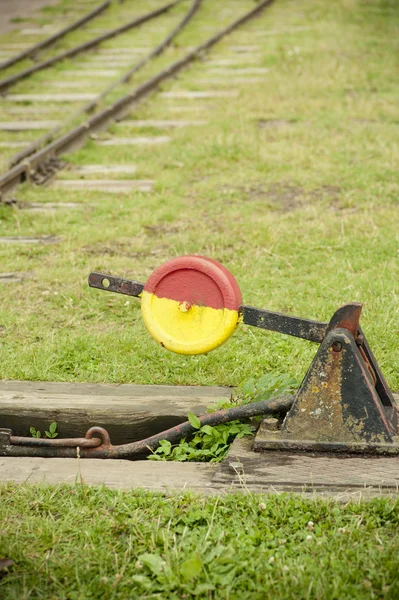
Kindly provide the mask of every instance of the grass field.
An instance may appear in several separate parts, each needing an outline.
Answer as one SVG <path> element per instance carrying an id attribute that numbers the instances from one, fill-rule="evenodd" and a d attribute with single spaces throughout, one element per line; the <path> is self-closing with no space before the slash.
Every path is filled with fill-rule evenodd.
<path id="1" fill-rule="evenodd" d="M 174 141 L 160 146 L 104 147 L 92 140 L 68 158 L 74 164 L 135 164 L 137 178 L 156 180 L 154 193 L 115 194 L 25 187 L 16 193 L 21 202 L 76 202 L 82 208 L 45 213 L 1 207 L 0 235 L 53 235 L 60 239 L 55 245 L 0 245 L 1 272 L 30 272 L 24 285 L 2 285 L 0 292 L 0 378 L 183 384 L 234 384 L 269 371 L 301 377 L 316 349 L 308 343 L 242 326 L 229 343 L 208 355 L 184 358 L 165 352 L 146 334 L 138 302 L 88 289 L 86 281 L 89 271 L 98 270 L 145 281 L 155 267 L 171 257 L 188 253 L 205 254 L 222 261 L 235 275 L 242 289 L 244 303 L 326 321 L 342 302 L 364 301 L 363 327 L 392 388 L 399 389 L 398 333 L 399 234 L 397 230 L 398 158 L 397 76 L 398 20 L 394 5 L 386 2 L 302 2 L 280 0 L 258 19 L 230 36 L 209 55 L 212 60 L 238 57 L 245 67 L 255 63 L 270 69 L 257 84 L 234 86 L 239 96 L 196 101 L 155 96 L 133 112 L 131 118 L 177 118 L 176 107 L 182 107 L 180 118 L 206 119 L 208 125 L 166 132 Z M 205 3 L 197 24 L 193 23 L 176 41 L 176 46 L 140 75 L 140 81 L 182 53 L 184 46 L 198 42 L 211 32 L 252 6 L 248 1 L 219 3 L 220 23 L 212 21 L 213 4 Z M 198 62 L 164 90 L 227 88 L 218 84 L 202 83 L 212 77 L 206 63 Z M 111 128 L 116 134 L 165 135 L 165 131 L 128 129 L 121 123 Z M 257 56 L 232 53 L 231 47 L 250 43 L 257 45 Z M 73 172 L 64 171 L 61 177 L 74 178 Z"/>
<path id="2" fill-rule="evenodd" d="M 205 356 L 182 357 L 166 352 L 149 337 L 143 325 L 138 301 L 89 289 L 86 275 L 95 270 L 144 281 L 160 263 L 184 253 L 205 254 L 219 260 L 236 275 L 246 304 L 327 321 L 342 302 L 364 302 L 363 327 L 392 389 L 399 390 L 399 334 L 398 131 L 398 76 L 399 16 L 394 0 L 302 0 L 277 0 L 260 18 L 227 38 L 208 55 L 213 60 L 239 59 L 243 67 L 268 67 L 258 84 L 232 83 L 201 60 L 162 90 L 234 89 L 238 95 L 199 102 L 156 95 L 132 112 L 131 119 L 204 119 L 206 126 L 161 132 L 157 129 L 129 129 L 121 122 L 109 130 L 118 135 L 172 135 L 172 143 L 149 147 L 103 147 L 93 140 L 66 158 L 73 165 L 107 164 L 137 165 L 136 178 L 156 180 L 154 192 L 122 195 L 23 186 L 15 193 L 20 204 L 75 202 L 78 209 L 41 213 L 0 205 L 0 236 L 55 236 L 57 244 L 20 245 L 0 244 L 0 272 L 29 273 L 24 283 L 0 286 L 0 379 L 144 383 L 149 384 L 234 385 L 269 372 L 301 379 L 316 349 L 313 344 L 241 326 L 228 344 Z M 2 485 L 0 491 L 0 554 L 12 557 L 17 565 L 0 583 L 0 596 L 6 600 L 27 598 L 80 599 L 148 598 L 301 599 L 398 598 L 399 592 L 397 565 L 398 502 L 390 499 L 346 505 L 286 496 L 259 497 L 243 493 L 217 499 L 192 496 L 163 497 L 138 491 L 122 493 L 99 488 Z M 248 0 L 229 0 L 204 3 L 198 18 L 166 53 L 131 83 L 140 82 L 254 4 Z M 162 33 L 143 31 L 129 35 L 131 46 L 162 39 Z M 42 72 L 32 82 L 18 83 L 18 92 L 37 91 L 46 78 Z M 234 53 L 232 46 L 257 45 L 253 53 Z M 50 72 L 55 81 L 73 64 L 69 63 Z M 174 14 L 177 22 L 184 12 L 187 1 Z M 66 170 L 59 177 L 75 178 L 73 171 Z M 60 14 L 53 6 L 50 20 Z M 136 3 L 144 11 L 147 2 Z M 107 47 L 119 47 L 115 39 Z"/>
<path id="3" fill-rule="evenodd" d="M 15 600 L 43 598 L 56 600 L 151 598 L 178 600 L 186 598 L 237 600 L 262 600 L 266 598 L 338 600 L 383 598 L 395 600 L 399 594 L 399 577 L 397 567 L 399 502 L 380 499 L 364 504 L 353 503 L 343 506 L 333 502 L 308 500 L 300 497 L 247 495 L 241 494 L 222 497 L 203 498 L 186 494 L 169 497 L 137 491 L 119 492 L 101 488 L 91 489 L 79 484 L 74 487 L 0 486 L 1 551 L 14 558 L 16 566 L 0 583 L 0 596 L 6 600 Z"/>

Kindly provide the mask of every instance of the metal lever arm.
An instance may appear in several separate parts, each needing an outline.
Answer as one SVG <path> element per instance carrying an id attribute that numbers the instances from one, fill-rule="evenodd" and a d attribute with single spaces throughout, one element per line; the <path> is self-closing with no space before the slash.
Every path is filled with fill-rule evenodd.
<path id="1" fill-rule="evenodd" d="M 336 311 L 329 323 L 305 319 L 244 305 L 240 307 L 241 318 L 244 323 L 252 326 L 300 338 L 317 343 L 321 343 L 329 329 L 340 327 L 348 328 L 356 338 L 361 308 L 360 304 L 346 304 Z M 145 284 L 136 281 L 115 277 L 101 273 L 94 272 L 89 275 L 88 282 L 90 287 L 136 297 L 140 297 Z"/>
<path id="2" fill-rule="evenodd" d="M 328 331 L 339 328 L 343 328 L 349 330 L 356 340 L 359 327 L 359 322 L 362 305 L 358 303 L 349 303 L 339 308 L 334 314 L 329 323 L 310 320 L 291 316 L 266 310 L 243 305 L 240 308 L 243 322 L 252 326 L 265 329 L 319 343 L 322 342 Z"/>
<path id="3" fill-rule="evenodd" d="M 314 342 L 321 343 L 326 334 L 328 323 L 304 319 L 290 316 L 284 314 L 256 308 L 244 305 L 239 308 L 242 316 L 242 321 L 246 324 L 256 327 L 300 338 Z"/>
<path id="4" fill-rule="evenodd" d="M 136 297 L 140 297 L 144 287 L 144 284 L 133 280 L 134 281 L 99 273 L 94 272 L 89 274 L 88 282 L 89 286 L 95 288 L 107 291 Z"/>

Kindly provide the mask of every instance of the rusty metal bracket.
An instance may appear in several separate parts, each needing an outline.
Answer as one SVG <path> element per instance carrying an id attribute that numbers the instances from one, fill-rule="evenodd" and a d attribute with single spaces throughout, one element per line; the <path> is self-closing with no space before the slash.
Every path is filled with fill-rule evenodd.
<path id="1" fill-rule="evenodd" d="M 271 431 L 265 422 L 258 431 L 253 447 L 256 451 L 277 449 L 296 451 L 329 451 L 350 453 L 399 454 L 398 421 L 398 411 L 394 401 L 389 408 L 384 404 L 376 388 L 376 384 L 362 351 L 351 332 L 344 328 L 336 328 L 327 333 L 301 385 L 292 407 L 277 431 Z"/>

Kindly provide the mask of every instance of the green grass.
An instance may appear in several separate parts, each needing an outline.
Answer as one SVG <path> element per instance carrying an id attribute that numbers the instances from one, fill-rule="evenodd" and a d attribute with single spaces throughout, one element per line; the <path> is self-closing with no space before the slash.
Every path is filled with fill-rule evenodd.
<path id="1" fill-rule="evenodd" d="M 120 492 L 80 485 L 51 487 L 0 485 L 0 553 L 14 559 L 15 565 L 0 583 L 0 593 L 3 600 L 45 598 L 58 600 L 140 598 L 255 600 L 267 598 L 336 600 L 381 598 L 394 599 L 399 596 L 399 578 L 397 570 L 399 502 L 381 498 L 364 504 L 350 503 L 344 506 L 330 501 L 317 501 L 289 495 L 265 496 L 240 493 L 219 497 L 203 497 L 187 494 L 165 497 L 140 491 Z"/>
<path id="2" fill-rule="evenodd" d="M 173 106 L 193 107 L 181 113 L 181 118 L 207 119 L 207 126 L 170 131 L 173 143 L 155 147 L 100 147 L 93 140 L 67 158 L 73 164 L 137 164 L 137 177 L 156 180 L 154 193 L 120 194 L 66 191 L 23 186 L 16 194 L 21 202 L 78 202 L 82 209 L 45 214 L 6 208 L 1 210 L 0 235 L 58 235 L 62 242 L 52 246 L 0 246 L 1 270 L 33 273 L 23 286 L 3 286 L 0 290 L 0 378 L 186 384 L 234 384 L 265 372 L 286 373 L 300 379 L 317 349 L 313 344 L 242 326 L 227 344 L 206 356 L 182 357 L 165 352 L 149 337 L 142 323 L 139 302 L 89 289 L 85 278 L 94 269 L 144 281 L 164 260 L 186 253 L 208 254 L 224 263 L 236 276 L 247 304 L 326 321 L 341 303 L 361 300 L 364 304 L 362 325 L 392 388 L 399 389 L 398 320 L 399 280 L 397 210 L 398 190 L 397 102 L 398 82 L 396 75 L 398 20 L 390 4 L 382 1 L 303 2 L 300 9 L 290 0 L 279 0 L 259 18 L 227 38 L 210 53 L 211 59 L 240 57 L 241 68 L 246 59 L 230 50 L 233 45 L 258 44 L 256 64 L 270 68 L 259 84 L 231 86 L 239 91 L 237 98 L 175 101 L 156 95 L 132 111 L 131 118 L 180 118 Z M 167 53 L 137 76 L 138 83 L 184 53 L 184 47 L 206 38 L 212 26 L 215 30 L 252 6 L 245 0 L 230 6 L 219 4 L 220 22 L 212 18 L 213 4 L 205 3 L 198 16 Z M 199 89 L 210 68 L 199 60 L 174 81 L 164 86 L 164 90 Z M 149 133 L 147 129 L 127 131 L 122 122 L 109 130 L 120 135 Z M 269 119 L 290 121 L 287 126 L 267 127 Z M 144 31 L 130 37 L 132 46 L 144 35 Z M 73 171 L 63 171 L 59 177 L 76 177 Z M 277 35 L 258 35 L 270 29 Z"/>
<path id="3" fill-rule="evenodd" d="M 392 389 L 399 389 L 398 319 L 399 277 L 397 101 L 399 86 L 397 77 L 398 23 L 396 3 L 382 0 L 341 0 L 330 4 L 321 0 L 278 0 L 261 17 L 230 36 L 209 53 L 213 59 L 240 57 L 240 67 L 245 66 L 245 55 L 235 55 L 230 46 L 258 44 L 257 58 L 248 55 L 247 64 L 271 69 L 257 85 L 199 84 L 210 74 L 207 63 L 198 61 L 163 89 L 238 89 L 238 97 L 200 102 L 167 99 L 156 95 L 132 111 L 130 118 L 207 119 L 206 127 L 171 131 L 173 143 L 157 147 L 99 147 L 94 139 L 66 158 L 72 164 L 136 164 L 136 178 L 156 180 L 154 192 L 113 195 L 103 192 L 72 192 L 24 185 L 15 194 L 20 202 L 77 202 L 79 209 L 46 214 L 0 206 L 0 235 L 56 235 L 61 241 L 53 246 L 0 245 L 0 272 L 30 272 L 25 284 L 0 287 L 0 378 L 67 381 L 234 385 L 269 372 L 301 379 L 317 347 L 303 341 L 242 326 L 227 344 L 206 356 L 183 357 L 166 352 L 151 339 L 144 328 L 138 301 L 89 289 L 86 282 L 89 271 L 99 270 L 144 281 L 160 263 L 183 253 L 207 254 L 223 262 L 237 276 L 245 303 L 327 321 L 341 302 L 364 301 L 363 327 Z M 383 499 L 345 505 L 288 496 L 231 495 L 217 499 L 185 495 L 165 497 L 138 491 L 119 492 L 98 488 L 1 485 L 0 490 L 0 554 L 14 558 L 16 565 L 0 583 L 0 595 L 4 600 L 30 598 L 112 598 L 334 599 L 398 598 L 399 592 L 397 565 L 398 500 Z M 253 5 L 248 0 L 205 2 L 197 18 L 169 51 L 132 80 L 131 88 Z M 65 80 L 64 73 L 79 61 L 69 61 L 18 85 L 18 92 L 37 91 L 47 81 Z M 164 36 L 144 28 L 124 38 L 132 47 Z M 76 107 L 48 105 L 49 114 L 70 114 Z M 55 6 L 41 19 L 50 23 L 59 13 Z M 110 133 L 127 134 L 123 124 L 112 125 Z M 59 178 L 75 178 L 73 170 L 60 172 Z M 172 13 L 177 22 L 188 3 Z M 64 42 L 83 41 L 79 33 Z M 0 40 L 21 41 L 9 33 Z M 5 100 L 1 120 L 9 119 Z M 117 48 L 120 44 L 116 38 L 106 46 Z M 143 10 L 148 3 L 136 1 L 134 5 Z M 118 89 L 107 102 L 126 91 Z M 273 35 L 258 35 L 271 28 Z M 133 130 L 136 136 L 149 130 Z"/>

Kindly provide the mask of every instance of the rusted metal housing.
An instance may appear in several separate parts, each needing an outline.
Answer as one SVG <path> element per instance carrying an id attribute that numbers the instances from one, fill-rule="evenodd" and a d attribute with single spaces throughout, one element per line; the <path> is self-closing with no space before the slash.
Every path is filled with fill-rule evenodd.
<path id="1" fill-rule="evenodd" d="M 349 326 L 351 324 L 340 323 L 327 333 L 302 383 L 291 409 L 277 431 L 272 431 L 267 422 L 260 426 L 254 442 L 254 450 L 327 451 L 352 453 L 399 454 L 398 421 L 398 408 L 390 391 L 368 346 L 363 334 L 353 335 L 360 330 Z"/>

